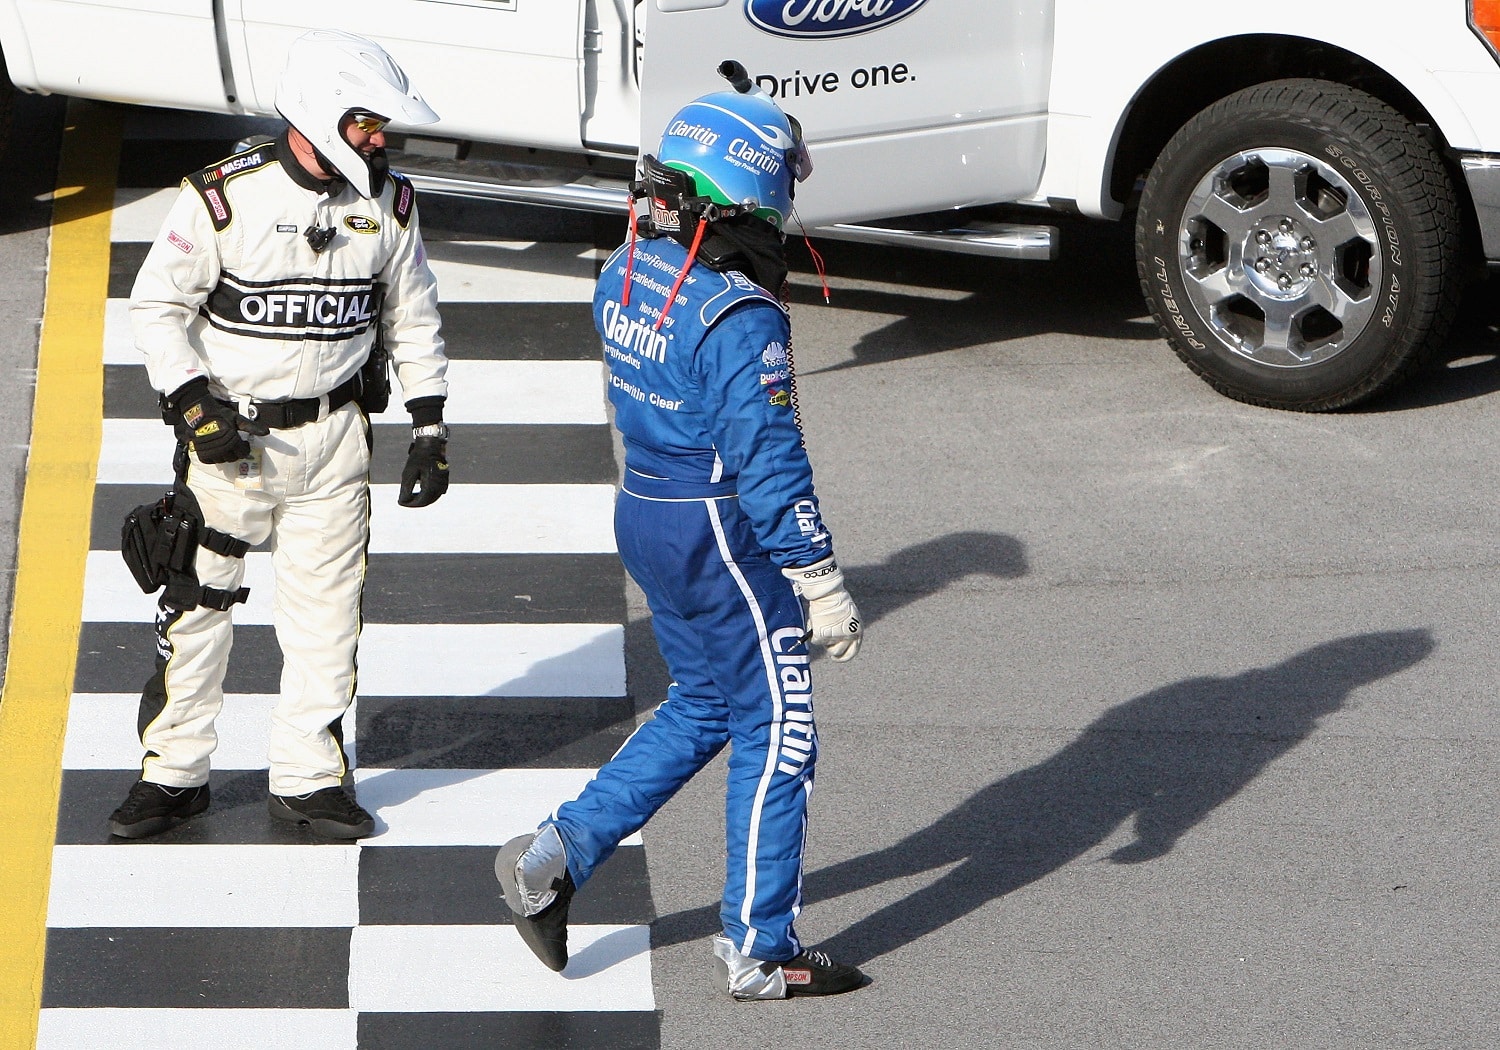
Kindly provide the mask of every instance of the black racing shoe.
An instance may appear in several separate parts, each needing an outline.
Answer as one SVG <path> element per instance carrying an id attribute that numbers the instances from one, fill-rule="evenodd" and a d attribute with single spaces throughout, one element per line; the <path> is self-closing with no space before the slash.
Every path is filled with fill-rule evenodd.
<path id="1" fill-rule="evenodd" d="M 545 966 L 556 972 L 564 970 L 568 962 L 567 931 L 569 907 L 577 887 L 566 870 L 561 852 L 544 856 L 535 870 L 530 870 L 532 891 L 537 883 L 556 892 L 554 899 L 540 911 L 532 915 L 526 914 L 526 888 L 521 885 L 526 876 L 518 873 L 518 868 L 537 836 L 530 833 L 510 840 L 497 853 L 495 872 L 505 901 L 511 910 L 515 927 L 525 943 Z M 545 869 L 551 865 L 561 869 L 561 876 L 549 876 Z"/>
<path id="2" fill-rule="evenodd" d="M 760 968 L 769 975 L 779 966 L 785 979 L 787 997 L 838 995 L 859 988 L 868 983 L 868 978 L 856 967 L 835 962 L 823 951 L 806 949 L 792 959 L 779 963 L 765 962 Z"/>
<path id="3" fill-rule="evenodd" d="M 186 788 L 173 788 L 141 780 L 133 785 L 127 797 L 109 818 L 110 831 L 115 836 L 133 839 L 144 838 L 160 833 L 180 822 L 205 811 L 210 804 L 210 790 L 207 784 Z"/>
<path id="4" fill-rule="evenodd" d="M 570 875 L 565 874 L 557 890 L 557 897 L 547 908 L 532 917 L 513 914 L 515 925 L 523 940 L 538 958 L 553 971 L 560 972 L 566 967 L 569 957 L 567 944 L 569 907 L 575 888 Z"/>
<path id="5" fill-rule="evenodd" d="M 303 795 L 287 796 L 272 794 L 268 796 L 268 808 L 271 815 L 277 819 L 308 827 L 314 832 L 330 838 L 345 839 L 357 839 L 370 835 L 374 829 L 374 820 L 370 813 L 358 805 L 353 796 L 341 786 L 332 786 Z"/>

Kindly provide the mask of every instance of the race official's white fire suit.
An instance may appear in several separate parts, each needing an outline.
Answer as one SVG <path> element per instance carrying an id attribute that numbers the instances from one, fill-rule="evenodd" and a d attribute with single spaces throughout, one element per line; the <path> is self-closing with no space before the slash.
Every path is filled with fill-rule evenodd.
<path id="1" fill-rule="evenodd" d="M 187 458 L 185 483 L 201 509 L 205 526 L 253 544 L 271 540 L 276 587 L 272 617 L 285 663 L 269 736 L 270 789 L 276 795 L 296 795 L 336 785 L 346 771 L 340 723 L 355 694 L 355 659 L 369 530 L 369 422 L 351 396 L 380 329 L 406 402 L 447 396 L 446 365 L 433 275 L 427 263 L 410 182 L 393 174 L 378 199 L 365 200 L 343 183 L 321 184 L 298 165 L 283 138 L 246 151 L 188 177 L 134 284 L 131 307 L 132 329 L 153 386 L 166 395 L 203 376 L 216 396 L 273 428 L 267 437 L 251 437 L 252 456 L 233 463 L 205 464 L 194 453 Z M 139 730 L 145 749 L 142 779 L 176 788 L 206 784 L 232 637 L 231 613 L 208 605 L 182 609 L 163 597 L 157 617 L 157 665 L 142 695 Z M 244 561 L 200 546 L 195 562 L 199 584 L 232 595 L 242 586 Z"/>

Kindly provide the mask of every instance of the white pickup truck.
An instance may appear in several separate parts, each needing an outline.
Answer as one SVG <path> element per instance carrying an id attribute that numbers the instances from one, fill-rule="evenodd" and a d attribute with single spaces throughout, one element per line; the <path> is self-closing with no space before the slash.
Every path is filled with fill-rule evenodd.
<path id="1" fill-rule="evenodd" d="M 817 175 L 799 190 L 798 217 L 823 235 L 1020 258 L 1053 258 L 1059 239 L 1048 210 L 1112 220 L 1134 217 L 1141 288 L 1166 338 L 1188 365 L 1227 396 L 1284 409 L 1329 410 L 1358 403 L 1405 380 L 1444 339 L 1464 285 L 1500 260 L 1500 0 L 1267 0 L 1251 5 L 1196 0 L 251 0 L 0 0 L 0 51 L 17 89 L 222 113 L 272 116 L 274 85 L 289 41 L 310 27 L 342 27 L 381 41 L 401 63 L 443 120 L 404 142 L 395 163 L 428 189 L 567 207 L 622 211 L 639 148 L 652 149 L 668 116 L 688 98 L 725 87 L 715 68 L 732 58 L 804 125 Z M 995 223 L 993 205 L 1031 205 L 1035 221 Z"/>

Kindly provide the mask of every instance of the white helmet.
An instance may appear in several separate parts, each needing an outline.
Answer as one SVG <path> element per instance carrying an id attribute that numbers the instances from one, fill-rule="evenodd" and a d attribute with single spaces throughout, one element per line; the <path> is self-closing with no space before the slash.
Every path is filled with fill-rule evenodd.
<path id="1" fill-rule="evenodd" d="M 439 118 L 409 82 L 407 76 L 381 46 L 365 38 L 337 30 L 313 30 L 292 43 L 276 95 L 276 109 L 289 124 L 308 139 L 321 156 L 366 199 L 380 195 L 384 178 L 384 165 L 373 165 L 345 139 L 339 126 L 350 113 L 370 114 L 400 125 L 415 126 L 434 123 Z"/>

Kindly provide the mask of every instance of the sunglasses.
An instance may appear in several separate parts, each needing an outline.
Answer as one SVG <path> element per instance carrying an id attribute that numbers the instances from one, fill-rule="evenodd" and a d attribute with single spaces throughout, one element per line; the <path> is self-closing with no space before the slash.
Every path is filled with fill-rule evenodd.
<path id="1" fill-rule="evenodd" d="M 386 118 L 362 113 L 351 114 L 354 126 L 367 135 L 373 135 L 383 130 L 389 122 Z"/>

